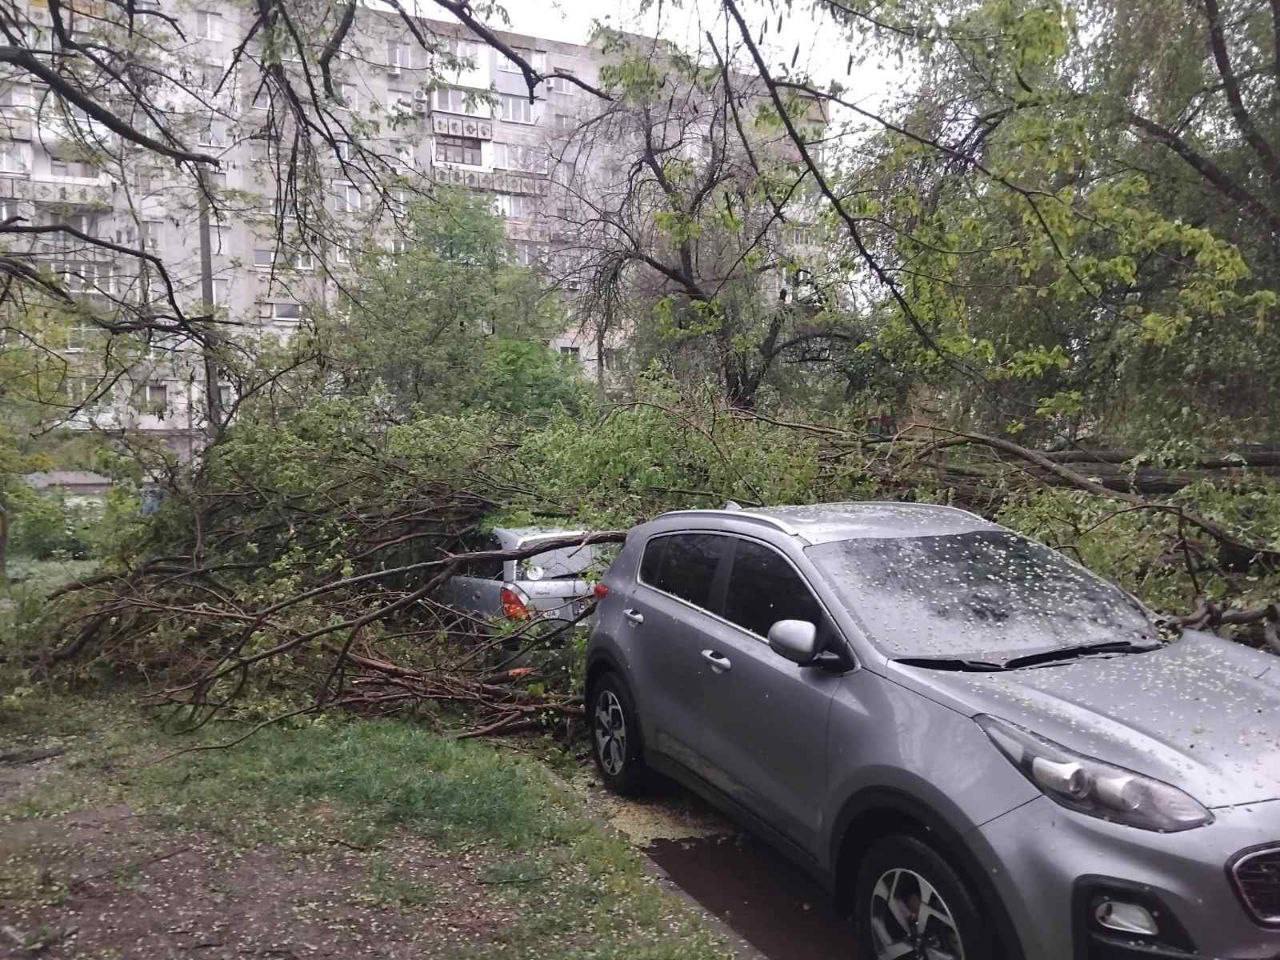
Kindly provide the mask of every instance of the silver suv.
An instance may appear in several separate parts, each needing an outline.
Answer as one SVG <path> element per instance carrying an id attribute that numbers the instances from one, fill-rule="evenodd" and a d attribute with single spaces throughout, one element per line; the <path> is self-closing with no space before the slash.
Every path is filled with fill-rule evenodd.
<path id="1" fill-rule="evenodd" d="M 1213 957 L 1252 960 L 1280 957 L 1280 659 L 1198 632 L 1163 640 L 1142 605 L 1060 554 L 962 510 L 926 505 L 859 503 L 755 510 L 691 511 L 668 514 L 634 529 L 606 576 L 589 651 L 586 696 L 596 761 L 605 783 L 623 793 L 638 790 L 648 769 L 668 773 L 736 815 L 814 873 L 854 915 L 855 955 L 861 958 L 1088 960 Z"/>

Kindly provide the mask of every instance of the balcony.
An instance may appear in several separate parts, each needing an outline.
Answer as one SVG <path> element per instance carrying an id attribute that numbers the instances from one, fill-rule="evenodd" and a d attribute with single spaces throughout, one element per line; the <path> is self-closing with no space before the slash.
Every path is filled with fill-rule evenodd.
<path id="1" fill-rule="evenodd" d="M 432 112 L 432 129 L 433 133 L 449 136 L 465 137 L 484 140 L 493 140 L 493 123 L 491 119 Z"/>

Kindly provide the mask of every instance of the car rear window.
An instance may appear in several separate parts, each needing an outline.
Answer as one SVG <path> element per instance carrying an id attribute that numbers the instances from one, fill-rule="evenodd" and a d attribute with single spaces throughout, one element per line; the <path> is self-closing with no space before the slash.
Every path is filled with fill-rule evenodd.
<path id="1" fill-rule="evenodd" d="M 533 574 L 532 579 L 550 579 L 578 577 L 588 572 L 597 561 L 598 551 L 594 545 L 583 545 L 550 550 L 530 557 L 521 562 L 518 579 L 523 579 Z M 530 547 L 536 544 L 523 544 Z"/>
<path id="2" fill-rule="evenodd" d="M 729 542 L 725 537 L 712 534 L 675 534 L 653 537 L 646 545 L 640 568 L 640 579 L 644 583 L 706 609 L 711 610 L 712 591 L 716 570 Z"/>
<path id="3" fill-rule="evenodd" d="M 740 539 L 736 547 L 725 602 L 724 618 L 762 637 L 766 637 L 773 624 L 784 619 L 804 620 L 818 625 L 823 622 L 822 608 L 806 584 L 787 560 L 776 551 L 764 545 Z"/>
<path id="4" fill-rule="evenodd" d="M 873 640 L 891 657 L 977 657 L 992 659 L 1106 641 L 1153 639 L 1155 629 L 1141 607 L 1123 592 L 1051 549 L 1007 531 L 976 531 L 959 534 L 920 537 L 851 539 L 806 548 L 806 553 L 836 589 L 843 604 L 862 622 Z"/>

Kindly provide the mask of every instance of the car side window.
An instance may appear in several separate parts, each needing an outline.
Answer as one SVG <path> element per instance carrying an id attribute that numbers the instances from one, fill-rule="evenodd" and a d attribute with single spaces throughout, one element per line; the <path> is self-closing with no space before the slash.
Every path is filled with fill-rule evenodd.
<path id="1" fill-rule="evenodd" d="M 807 585 L 787 560 L 775 550 L 765 545 L 746 540 L 738 540 L 725 601 L 724 618 L 761 637 L 767 637 L 770 627 L 779 620 L 790 619 L 809 621 L 822 629 L 826 620 L 823 609 Z"/>
<path id="2" fill-rule="evenodd" d="M 640 568 L 640 578 L 644 583 L 710 611 L 715 577 L 719 562 L 729 544 L 728 538 L 712 534 L 674 534 L 652 538 L 646 545 Z"/>
<path id="3" fill-rule="evenodd" d="M 502 580 L 504 575 L 504 562 L 500 560 L 489 560 L 473 563 L 461 571 L 461 575 L 479 578 Z M 462 549 L 468 552 L 493 551 L 501 549 L 501 543 L 496 535 L 475 532 L 464 538 L 461 544 Z"/>

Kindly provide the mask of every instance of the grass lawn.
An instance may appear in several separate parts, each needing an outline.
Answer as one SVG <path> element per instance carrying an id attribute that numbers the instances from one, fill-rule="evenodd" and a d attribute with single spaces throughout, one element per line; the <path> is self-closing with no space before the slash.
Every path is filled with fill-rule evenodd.
<path id="1" fill-rule="evenodd" d="M 712 958 L 730 956 L 729 949 L 690 906 L 654 882 L 636 851 L 589 816 L 584 798 L 540 762 L 506 745 L 453 741 L 408 722 L 327 719 L 290 728 L 268 728 L 238 747 L 163 758 L 178 748 L 228 739 L 240 730 L 229 725 L 175 738 L 129 703 L 49 695 L 41 689 L 0 690 L 0 752 L 24 746 L 63 747 L 64 755 L 36 763 L 0 764 L 0 955 L 59 957 L 235 956 L 360 957 Z"/>

